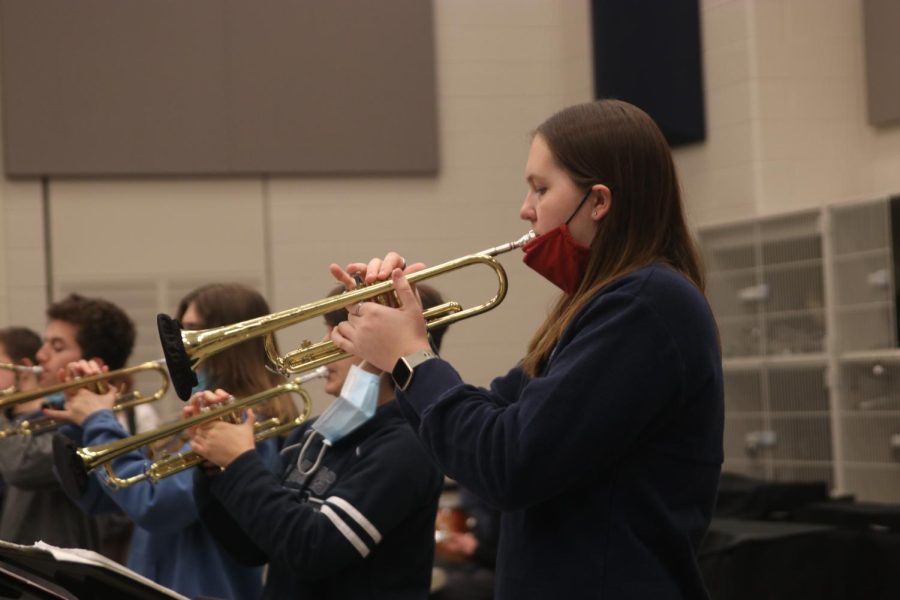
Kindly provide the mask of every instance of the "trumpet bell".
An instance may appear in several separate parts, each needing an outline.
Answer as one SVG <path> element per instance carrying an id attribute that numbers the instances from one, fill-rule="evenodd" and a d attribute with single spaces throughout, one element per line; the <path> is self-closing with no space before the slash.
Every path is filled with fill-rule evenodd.
<path id="1" fill-rule="evenodd" d="M 183 333 L 179 322 L 166 314 L 158 314 L 157 323 L 159 335 L 166 364 L 171 380 L 172 385 L 179 398 L 186 400 L 190 397 L 192 389 L 199 383 L 194 369 L 195 365 L 188 355 L 182 337 Z"/>

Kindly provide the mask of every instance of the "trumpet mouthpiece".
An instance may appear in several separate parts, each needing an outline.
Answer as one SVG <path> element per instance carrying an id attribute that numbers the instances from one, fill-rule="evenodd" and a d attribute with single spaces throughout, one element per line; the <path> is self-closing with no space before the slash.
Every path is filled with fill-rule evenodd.
<path id="1" fill-rule="evenodd" d="M 528 232 L 515 242 L 516 246 L 519 247 L 523 246 L 529 242 L 537 237 L 537 235 L 533 230 L 529 230 Z"/>
<path id="2" fill-rule="evenodd" d="M 523 246 L 536 237 L 538 236 L 533 230 L 529 230 L 526 234 L 514 241 L 482 251 L 479 254 L 491 256 L 496 256 L 510 251 Z"/>
<path id="3" fill-rule="evenodd" d="M 324 378 L 328 376 L 328 370 L 326 366 L 321 366 L 309 372 L 304 374 L 297 377 L 295 381 L 300 384 L 306 383 L 315 379 Z"/>

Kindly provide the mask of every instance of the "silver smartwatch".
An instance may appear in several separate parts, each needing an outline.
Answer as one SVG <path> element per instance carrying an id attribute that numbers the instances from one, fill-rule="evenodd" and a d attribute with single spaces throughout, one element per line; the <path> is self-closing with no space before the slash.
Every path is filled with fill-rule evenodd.
<path id="1" fill-rule="evenodd" d="M 392 377 L 395 385 L 399 390 L 404 391 L 408 388 L 412 380 L 415 368 L 419 365 L 431 359 L 437 358 L 437 355 L 431 351 L 419 351 L 399 358 L 395 364 L 392 371 Z"/>

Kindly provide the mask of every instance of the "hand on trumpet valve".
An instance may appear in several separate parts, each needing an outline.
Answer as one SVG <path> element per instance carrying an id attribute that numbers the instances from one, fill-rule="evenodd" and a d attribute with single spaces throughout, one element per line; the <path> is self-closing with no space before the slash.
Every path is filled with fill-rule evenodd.
<path id="1" fill-rule="evenodd" d="M 201 414 L 223 404 L 225 404 L 233 400 L 233 396 L 226 391 L 221 389 L 217 389 L 213 391 L 206 390 L 195 393 L 191 397 L 184 405 L 182 409 L 182 417 L 187 418 Z"/>
<path id="2" fill-rule="evenodd" d="M 43 413 L 47 416 L 56 420 L 69 422 L 81 426 L 90 415 L 103 410 L 111 410 L 115 403 L 118 391 L 115 387 L 109 386 L 104 393 L 97 393 L 88 387 L 74 387 L 65 391 L 65 403 L 62 409 L 44 408 Z M 95 361 L 80 360 L 69 364 L 66 368 L 61 370 L 60 381 L 65 382 L 108 372 L 108 368 L 99 364 Z"/>
<path id="3" fill-rule="evenodd" d="M 225 468 L 241 455 L 255 448 L 254 427 L 256 420 L 255 414 L 249 409 L 244 409 L 244 422 L 235 424 L 220 420 L 214 420 L 197 426 L 188 430 L 191 437 L 191 449 L 211 463 L 221 468 Z"/>
<path id="4" fill-rule="evenodd" d="M 419 298 L 406 279 L 400 268 L 395 268 L 391 274 L 400 307 L 395 308 L 372 303 L 348 306 L 349 318 L 335 327 L 330 334 L 332 341 L 343 350 L 364 359 L 381 371 L 391 371 L 398 358 L 422 350 L 430 350 L 426 326 Z"/>
<path id="5" fill-rule="evenodd" d="M 395 269 L 400 269 L 405 275 L 421 270 L 426 266 L 422 263 L 415 263 L 408 266 L 405 259 L 396 252 L 391 251 L 383 259 L 373 258 L 367 263 L 349 263 L 345 269 L 336 264 L 330 265 L 330 270 L 333 276 L 349 290 L 357 287 L 358 281 L 353 276 L 358 274 L 363 284 L 370 284 L 388 280 Z"/>

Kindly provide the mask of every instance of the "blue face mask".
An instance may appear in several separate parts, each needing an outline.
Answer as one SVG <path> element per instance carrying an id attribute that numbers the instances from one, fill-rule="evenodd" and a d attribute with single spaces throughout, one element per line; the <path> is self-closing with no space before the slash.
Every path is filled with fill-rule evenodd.
<path id="1" fill-rule="evenodd" d="M 316 431 L 332 444 L 345 437 L 374 416 L 377 401 L 380 378 L 352 364 L 346 378 L 340 394 L 313 424 L 311 428 Z"/>
<path id="2" fill-rule="evenodd" d="M 204 370 L 197 371 L 197 379 L 198 383 L 191 390 L 191 395 L 195 394 L 201 391 L 207 391 L 209 383 L 208 379 Z"/>
<path id="3" fill-rule="evenodd" d="M 44 402 L 44 406 L 55 409 L 61 409 L 64 407 L 65 399 L 65 394 L 62 392 L 57 392 L 46 397 Z"/>
<path id="4" fill-rule="evenodd" d="M 305 471 L 300 467 L 304 455 L 314 435 L 309 435 L 297 459 L 298 469 L 302 475 L 308 476 L 317 469 L 327 448 L 354 431 L 373 417 L 376 409 L 380 380 L 379 376 L 352 365 L 346 378 L 340 394 L 312 425 L 311 429 L 324 438 L 323 445 L 315 462 L 309 470 Z"/>

